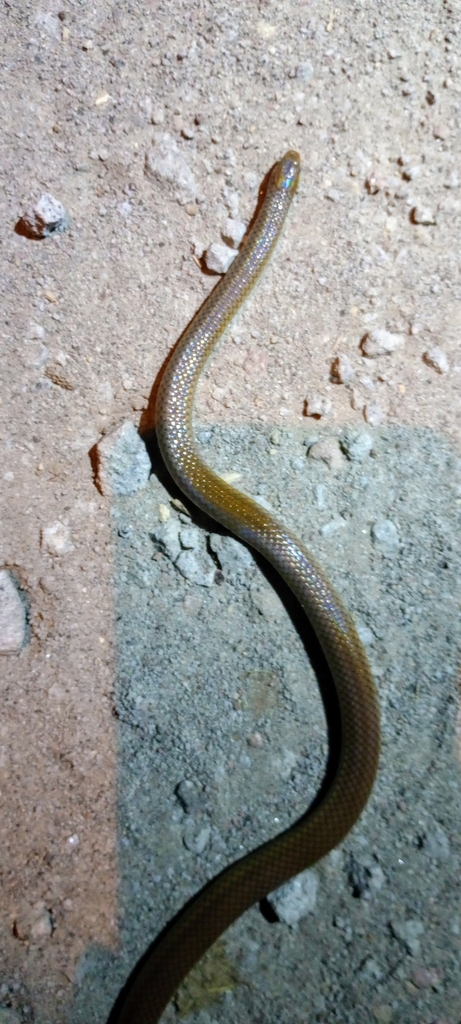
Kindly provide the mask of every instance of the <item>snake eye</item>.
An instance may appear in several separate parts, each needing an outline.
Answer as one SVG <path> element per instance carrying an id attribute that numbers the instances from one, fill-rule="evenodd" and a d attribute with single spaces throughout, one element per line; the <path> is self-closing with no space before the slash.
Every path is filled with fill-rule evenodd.
<path id="1" fill-rule="evenodd" d="M 286 191 L 290 191 L 296 189 L 298 182 L 300 170 L 300 155 L 295 151 L 288 151 L 284 156 L 278 165 L 277 182 L 277 187 Z"/>

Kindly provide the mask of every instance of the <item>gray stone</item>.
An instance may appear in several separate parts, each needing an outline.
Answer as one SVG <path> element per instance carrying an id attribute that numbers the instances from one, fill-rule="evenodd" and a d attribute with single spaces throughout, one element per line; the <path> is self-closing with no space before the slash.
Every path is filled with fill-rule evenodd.
<path id="1" fill-rule="evenodd" d="M 217 534 L 210 534 L 209 541 L 211 549 L 216 555 L 220 566 L 224 573 L 230 573 L 231 574 L 241 572 L 246 568 L 250 568 L 254 563 L 253 557 L 250 550 L 241 542 L 234 537 Z"/>
<path id="2" fill-rule="evenodd" d="M 144 443 L 140 437 L 134 423 L 127 421 L 118 428 L 105 436 L 97 446 L 97 481 L 102 493 L 111 497 L 134 494 L 147 484 L 151 470 L 151 462 Z"/>
<path id="3" fill-rule="evenodd" d="M 19 594 L 15 580 L 11 573 L 6 569 L 0 569 L 0 653 L 5 655 L 18 653 L 26 643 L 26 610 L 25 605 Z"/>
<path id="4" fill-rule="evenodd" d="M 352 430 L 347 430 L 341 440 L 341 447 L 350 461 L 361 462 L 369 456 L 373 445 L 373 439 L 369 431 L 363 430 Z"/>
<path id="5" fill-rule="evenodd" d="M 168 559 L 174 563 L 178 557 L 181 551 L 181 544 L 179 539 L 180 523 L 175 519 L 170 519 L 158 528 L 151 532 L 151 537 L 158 550 L 165 554 Z"/>
<path id="6" fill-rule="evenodd" d="M 405 339 L 403 335 L 390 332 L 384 329 L 374 329 L 368 333 L 362 341 L 361 346 L 363 353 L 369 358 L 376 358 L 380 356 L 389 354 L 404 346 Z"/>
<path id="7" fill-rule="evenodd" d="M 423 847 L 432 859 L 438 861 L 447 861 L 450 857 L 450 842 L 447 834 L 440 824 L 434 819 L 426 829 L 423 840 Z"/>
<path id="8" fill-rule="evenodd" d="M 232 250 L 237 250 L 246 232 L 246 224 L 239 220 L 232 218 L 228 218 L 223 233 L 224 242 L 231 244 Z"/>
<path id="9" fill-rule="evenodd" d="M 220 274 L 224 274 L 232 263 L 237 255 L 237 251 L 228 247 L 229 246 L 219 243 L 212 243 L 206 251 L 205 258 L 205 262 L 208 270 Z"/>
<path id="10" fill-rule="evenodd" d="M 188 779 L 184 779 L 175 787 L 175 794 L 187 814 L 203 808 L 206 802 L 206 797 L 202 787 L 197 783 Z"/>
<path id="11" fill-rule="evenodd" d="M 199 855 L 204 852 L 205 849 L 209 842 L 211 835 L 211 827 L 206 825 L 205 826 L 197 827 L 192 824 L 186 828 L 183 839 L 184 844 L 188 850 Z"/>
<path id="12" fill-rule="evenodd" d="M 175 566 L 184 577 L 192 583 L 199 586 L 210 587 L 213 585 L 215 574 L 215 567 L 208 568 L 199 561 L 194 551 L 190 550 L 182 550 L 175 562 Z"/>
<path id="13" fill-rule="evenodd" d="M 427 350 L 426 350 L 423 357 L 426 364 L 432 367 L 440 374 L 447 373 L 450 367 L 448 359 L 444 351 L 438 346 L 434 346 Z"/>
<path id="14" fill-rule="evenodd" d="M 197 189 L 194 177 L 179 148 L 174 138 L 167 133 L 157 133 L 151 150 L 146 154 L 145 167 L 146 176 L 153 181 L 167 182 L 173 185 L 175 190 L 175 197 L 182 206 L 195 199 L 197 195 Z"/>
<path id="15" fill-rule="evenodd" d="M 180 530 L 179 537 L 182 548 L 188 550 L 198 550 L 202 545 L 202 534 L 198 527 L 190 525 L 188 526 L 183 526 Z"/>
<path id="16" fill-rule="evenodd" d="M 384 519 L 374 523 L 371 530 L 374 547 L 387 557 L 393 557 L 400 551 L 400 542 L 397 528 L 391 520 Z"/>
<path id="17" fill-rule="evenodd" d="M 424 925 L 418 918 L 410 918 L 405 920 L 395 919 L 391 919 L 390 924 L 391 930 L 394 936 L 406 949 L 412 956 L 418 955 L 420 948 L 420 943 L 419 938 L 424 932 Z"/>
<path id="18" fill-rule="evenodd" d="M 411 212 L 411 220 L 416 224 L 425 225 L 423 226 L 434 225 L 436 222 L 436 217 L 432 210 L 428 207 L 421 205 L 415 205 Z"/>
<path id="19" fill-rule="evenodd" d="M 339 353 L 332 362 L 331 371 L 331 377 L 334 382 L 346 384 L 350 382 L 355 376 L 353 367 L 351 362 L 347 355 Z"/>
<path id="20" fill-rule="evenodd" d="M 293 878 L 273 892 L 267 898 L 268 902 L 280 922 L 293 926 L 297 924 L 301 919 L 314 910 L 316 903 L 318 888 L 318 877 L 315 871 L 310 868 Z"/>
<path id="21" fill-rule="evenodd" d="M 342 457 L 338 442 L 333 438 L 329 438 L 324 440 L 316 442 L 309 448 L 309 457 L 315 460 L 324 462 L 331 470 L 336 470 L 341 468 L 345 461 Z"/>
<path id="22" fill-rule="evenodd" d="M 308 60 L 299 64 L 297 68 L 296 74 L 299 79 L 305 82 L 309 81 L 312 77 L 314 73 L 314 67 Z"/>
<path id="23" fill-rule="evenodd" d="M 69 527 L 65 524 L 58 520 L 53 524 L 42 529 L 41 534 L 41 544 L 43 549 L 53 556 L 58 556 L 67 554 L 74 550 L 74 546 L 71 539 L 71 532 Z"/>

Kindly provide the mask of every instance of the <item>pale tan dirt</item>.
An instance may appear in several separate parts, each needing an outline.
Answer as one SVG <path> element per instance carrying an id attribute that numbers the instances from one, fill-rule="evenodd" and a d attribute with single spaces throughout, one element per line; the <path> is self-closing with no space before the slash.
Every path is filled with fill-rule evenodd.
<path id="1" fill-rule="evenodd" d="M 460 189 L 458 185 L 461 113 L 459 3 L 342 4 L 275 2 L 228 5 L 209 0 L 94 4 L 55 0 L 44 3 L 8 0 L 0 12 L 3 66 L 0 98 L 2 247 L 0 566 L 14 569 L 30 605 L 30 640 L 19 655 L 1 660 L 0 783 L 1 831 L 0 984 L 14 982 L 54 1021 L 69 998 L 79 957 L 90 943 L 117 947 L 116 742 L 112 704 L 114 678 L 112 568 L 109 503 L 95 488 L 89 452 L 103 434 L 129 417 L 148 426 L 147 399 L 166 354 L 215 281 L 194 260 L 193 243 L 218 241 L 227 215 L 226 190 L 238 193 L 242 219 L 251 218 L 261 181 L 274 160 L 289 147 L 299 148 L 304 166 L 299 196 L 272 266 L 215 359 L 201 391 L 197 418 L 209 422 L 286 424 L 303 422 L 304 400 L 314 393 L 332 398 L 331 424 L 363 423 L 363 404 L 378 401 L 387 424 L 429 425 L 459 446 L 461 397 L 459 242 Z M 158 130 L 173 135 L 197 180 L 198 207 L 178 205 L 171 187 L 148 180 L 144 172 L 145 156 Z M 36 242 L 14 232 L 19 216 L 46 190 L 63 202 L 73 219 L 70 231 Z M 406 345 L 391 355 L 364 361 L 358 345 L 372 326 L 404 334 Z M 41 542 L 42 531 L 59 520 L 70 528 L 71 550 L 51 556 Z M 353 388 L 330 382 L 330 364 L 337 352 L 347 353 L 357 373 Z M 37 903 L 52 913 L 53 937 L 33 939 L 31 923 Z M 450 369 L 441 375 L 423 361 L 423 352 L 436 344 L 446 353 Z M 436 224 L 413 224 L 409 212 L 418 203 L 433 210 Z M 421 173 L 406 181 L 401 170 L 416 164 Z"/>

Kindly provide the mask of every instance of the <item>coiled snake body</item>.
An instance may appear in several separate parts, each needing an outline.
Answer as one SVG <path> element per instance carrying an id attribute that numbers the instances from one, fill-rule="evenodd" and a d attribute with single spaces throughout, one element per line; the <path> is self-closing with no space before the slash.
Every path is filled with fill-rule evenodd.
<path id="1" fill-rule="evenodd" d="M 352 620 L 310 553 L 269 512 L 222 480 L 203 463 L 194 444 L 192 419 L 195 390 L 206 360 L 263 269 L 277 241 L 298 182 L 300 167 L 299 155 L 291 150 L 275 165 L 269 177 L 264 199 L 246 241 L 228 271 L 216 286 L 172 352 L 160 383 L 156 405 L 156 426 L 160 452 L 171 475 L 186 496 L 218 522 L 265 557 L 287 583 L 307 615 L 325 655 L 335 687 L 340 717 L 340 747 L 334 776 L 327 791 L 295 825 L 224 870 L 193 899 L 149 951 L 127 994 L 118 1019 L 119 1024 L 155 1024 L 187 972 L 227 927 L 247 909 L 297 873 L 316 862 L 341 842 L 355 823 L 369 797 L 377 769 L 380 741 L 379 707 L 369 665 Z"/>

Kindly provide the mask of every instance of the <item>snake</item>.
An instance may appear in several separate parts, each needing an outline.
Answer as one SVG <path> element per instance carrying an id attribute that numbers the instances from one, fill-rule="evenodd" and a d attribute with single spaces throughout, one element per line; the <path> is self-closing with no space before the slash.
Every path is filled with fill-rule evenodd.
<path id="1" fill-rule="evenodd" d="M 298 185 L 301 165 L 299 153 L 289 150 L 271 169 L 250 229 L 233 262 L 202 305 L 172 351 L 161 376 L 155 404 L 156 433 L 161 456 L 174 482 L 188 500 L 269 561 L 291 590 L 306 615 L 320 645 L 329 670 L 339 714 L 338 747 L 333 776 L 320 796 L 293 825 L 224 869 L 187 904 L 148 950 L 122 995 L 117 1024 L 156 1024 L 188 972 L 229 926 L 247 910 L 297 874 L 310 867 L 343 841 L 367 804 L 377 772 L 380 748 L 380 717 L 378 697 L 368 660 L 352 618 L 315 559 L 300 541 L 267 510 L 209 468 L 198 453 L 194 437 L 193 420 L 194 395 L 207 359 L 255 284 L 275 248 Z"/>

